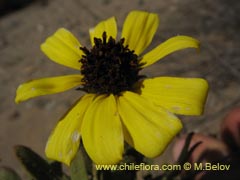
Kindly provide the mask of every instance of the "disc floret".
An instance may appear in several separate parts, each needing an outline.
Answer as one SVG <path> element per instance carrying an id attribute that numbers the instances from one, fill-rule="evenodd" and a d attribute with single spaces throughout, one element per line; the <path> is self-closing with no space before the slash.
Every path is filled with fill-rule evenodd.
<path id="1" fill-rule="evenodd" d="M 120 39 L 117 43 L 111 36 L 108 39 L 106 32 L 104 32 L 101 38 L 94 38 L 94 45 L 90 51 L 85 47 L 79 48 L 85 53 L 80 60 L 82 64 L 81 69 L 81 73 L 85 77 L 81 80 L 84 82 L 83 86 L 83 90 L 89 93 L 102 94 L 113 94 L 118 95 L 124 91 L 133 91 L 134 84 L 143 76 L 139 76 L 139 72 L 142 68 L 138 57 L 133 51 L 128 48 L 128 46 L 124 46 L 124 38 Z"/>

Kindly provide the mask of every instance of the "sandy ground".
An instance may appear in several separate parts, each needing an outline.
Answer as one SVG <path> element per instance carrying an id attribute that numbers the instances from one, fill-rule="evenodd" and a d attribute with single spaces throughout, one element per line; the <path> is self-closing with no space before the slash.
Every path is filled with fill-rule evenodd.
<path id="1" fill-rule="evenodd" d="M 176 53 L 165 58 L 154 65 L 144 70 L 149 77 L 160 76 L 202 77 L 208 80 L 210 86 L 210 90 L 204 115 L 200 117 L 181 117 L 184 123 L 184 128 L 182 132 L 194 131 L 217 135 L 220 121 L 231 108 L 240 104 L 240 38 L 239 33 L 240 29 L 239 18 L 240 3 L 235 0 L 170 0 L 166 1 L 146 0 L 114 0 L 51 0 L 45 5 L 38 1 L 18 11 L 0 17 L 0 117 L 0 166 L 9 166 L 15 169 L 26 180 L 27 176 L 14 154 L 13 147 L 18 144 L 29 146 L 44 157 L 44 149 L 48 136 L 58 120 L 82 93 L 72 90 L 65 93 L 37 98 L 17 105 L 14 103 L 15 91 L 18 85 L 26 80 L 57 75 L 70 74 L 74 71 L 51 62 L 40 50 L 39 46 L 47 37 L 60 27 L 68 28 L 78 37 L 82 44 L 89 46 L 88 30 L 101 20 L 115 15 L 118 20 L 118 28 L 121 30 L 124 19 L 129 11 L 136 9 L 154 12 L 159 14 L 161 24 L 152 43 L 151 48 L 172 36 L 180 34 L 193 36 L 201 41 L 201 50 L 199 54 L 192 50 L 187 50 Z M 169 149 L 162 158 L 156 158 L 157 162 L 166 162 L 172 149 Z"/>

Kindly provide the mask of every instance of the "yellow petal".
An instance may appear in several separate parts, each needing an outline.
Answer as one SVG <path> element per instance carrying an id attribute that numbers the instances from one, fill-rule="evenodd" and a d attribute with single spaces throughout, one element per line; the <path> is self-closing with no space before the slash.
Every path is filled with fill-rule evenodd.
<path id="1" fill-rule="evenodd" d="M 119 162 L 122 158 L 124 143 L 123 136 L 122 127 L 119 116 L 117 112 L 115 97 L 112 95 L 107 96 L 99 95 L 90 106 L 85 115 L 83 121 L 81 130 L 82 132 L 82 138 L 84 146 L 88 154 L 91 158 L 96 164 L 115 164 Z"/>
<path id="2" fill-rule="evenodd" d="M 152 158 L 157 156 L 161 154 L 174 137 L 181 129 L 182 125 L 179 119 L 175 116 L 169 112 L 158 106 L 156 106 L 150 101 L 142 97 L 137 94 L 130 92 L 126 92 L 121 96 L 119 97 L 118 106 L 119 113 L 122 120 L 132 138 L 134 148 L 141 153 L 148 157 Z"/>
<path id="3" fill-rule="evenodd" d="M 178 114 L 187 115 L 198 115 L 202 114 L 207 95 L 208 89 L 208 83 L 204 79 L 196 78 L 185 78 L 163 77 L 159 77 L 157 78 L 147 79 L 143 81 L 142 86 L 141 92 L 141 96 L 145 97 L 151 100 L 157 105 L 161 106 L 167 109 L 171 112 Z"/>
<path id="4" fill-rule="evenodd" d="M 151 42 L 154 35 L 158 27 L 159 21 L 158 15 L 153 13 L 149 13 L 141 11 L 133 11 L 128 14 L 128 15 L 124 23 L 122 33 L 122 38 L 126 38 L 124 44 L 128 46 L 130 50 L 134 50 L 137 55 L 138 55 L 144 51 L 148 46 Z"/>
<path id="5" fill-rule="evenodd" d="M 80 142 L 81 131 L 81 126 L 84 115 L 87 109 L 93 100 L 93 98 L 96 96 L 92 94 L 88 94 L 86 95 L 85 95 L 81 98 L 77 102 L 66 114 L 58 123 L 48 140 L 45 150 L 46 156 L 50 159 L 60 161 L 68 165 L 70 165 L 71 160 L 73 159 L 78 149 Z"/>
<path id="6" fill-rule="evenodd" d="M 47 38 L 47 39 L 41 46 L 41 50 L 53 61 L 59 64 L 75 69 L 79 70 L 81 65 L 79 61 L 82 57 L 83 53 L 80 49 L 80 44 L 78 40 L 74 37 L 74 35 L 67 30 L 63 28 L 60 28 L 51 36 Z"/>
<path id="7" fill-rule="evenodd" d="M 116 39 L 117 33 L 117 24 L 115 18 L 116 17 L 112 17 L 108 19 L 104 21 L 103 21 L 98 24 L 93 28 L 92 28 L 89 30 L 91 42 L 93 47 L 94 45 L 94 38 L 102 38 L 102 37 L 104 30 L 107 34 L 108 39 L 111 35 L 114 39 Z"/>
<path id="8" fill-rule="evenodd" d="M 82 79 L 82 75 L 64 75 L 66 76 L 61 76 L 45 78 L 37 79 L 26 82 L 22 84 L 17 88 L 15 100 L 16 104 L 29 99 L 35 97 L 49 94 L 53 94 L 65 91 L 72 88 L 82 84 L 81 79 Z"/>
<path id="9" fill-rule="evenodd" d="M 143 56 L 141 62 L 146 64 L 143 65 L 143 68 L 144 67 L 148 66 L 156 62 L 162 58 L 176 51 L 187 48 L 199 48 L 199 41 L 191 37 L 185 36 L 176 36 L 167 40 L 149 52 Z"/>

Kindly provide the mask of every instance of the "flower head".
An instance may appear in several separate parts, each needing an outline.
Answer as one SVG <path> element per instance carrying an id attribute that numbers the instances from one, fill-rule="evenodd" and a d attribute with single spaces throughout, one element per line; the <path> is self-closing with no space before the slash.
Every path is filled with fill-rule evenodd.
<path id="1" fill-rule="evenodd" d="M 150 44 L 158 26 L 159 21 L 157 14 L 139 11 L 131 11 L 124 22 L 121 39 L 117 41 L 117 27 L 115 18 L 113 17 L 99 23 L 97 26 L 90 30 L 90 36 L 92 47 L 89 49 L 81 45 L 77 39 L 70 32 L 63 28 L 58 30 L 41 45 L 41 49 L 52 61 L 77 70 L 81 72 L 77 74 L 38 79 L 26 82 L 18 87 L 15 101 L 18 103 L 38 96 L 62 92 L 75 87 L 86 92 L 74 105 L 59 122 L 49 138 L 45 151 L 48 158 L 54 159 L 65 163 L 69 165 L 78 150 L 80 143 L 80 138 L 82 138 L 83 144 L 88 154 L 96 164 L 114 164 L 121 160 L 124 148 L 124 140 L 139 152 L 148 157 L 155 157 L 162 153 L 166 147 L 176 134 L 181 130 L 182 126 L 181 121 L 173 114 L 194 115 L 201 115 L 206 97 L 208 88 L 208 84 L 204 79 L 196 78 L 188 78 L 166 77 L 147 78 L 139 74 L 140 70 L 156 62 L 172 52 L 186 48 L 199 48 L 199 43 L 196 39 L 186 36 L 177 36 L 171 38 L 144 55 L 141 54 Z"/>

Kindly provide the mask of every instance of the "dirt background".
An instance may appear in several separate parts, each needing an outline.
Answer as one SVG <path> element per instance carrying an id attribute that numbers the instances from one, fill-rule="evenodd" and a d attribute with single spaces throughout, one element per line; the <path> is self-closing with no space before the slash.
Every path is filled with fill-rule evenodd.
<path id="1" fill-rule="evenodd" d="M 48 136 L 58 120 L 81 94 L 77 91 L 73 90 L 60 94 L 37 98 L 17 105 L 14 103 L 15 91 L 18 85 L 29 79 L 75 73 L 75 71 L 56 64 L 49 60 L 40 50 L 39 46 L 45 39 L 60 27 L 65 27 L 74 33 L 84 45 L 90 46 L 88 33 L 88 29 L 94 26 L 100 21 L 112 16 L 117 16 L 119 30 L 121 30 L 124 19 L 130 10 L 146 10 L 159 14 L 161 24 L 158 30 L 150 48 L 175 35 L 188 35 L 199 39 L 201 43 L 201 50 L 199 54 L 192 50 L 180 51 L 168 56 L 153 66 L 146 68 L 143 72 L 150 77 L 158 76 L 202 77 L 208 80 L 210 89 L 204 115 L 199 117 L 181 117 L 184 123 L 183 133 L 193 131 L 217 135 L 219 128 L 219 124 L 228 111 L 234 107 L 240 105 L 240 23 L 240 2 L 236 0 L 170 0 L 166 1 L 160 0 L 114 0 L 68 0 L 34 1 L 24 8 L 14 11 L 4 11 L 4 1 L 0 0 L 0 9 L 4 15 L 0 17 L 0 166 L 8 166 L 14 168 L 25 179 L 29 178 L 14 155 L 13 147 L 18 144 L 29 146 L 44 157 L 44 149 Z M 165 162 L 169 159 L 171 151 L 171 145 L 164 156 L 156 159 L 157 163 Z"/>

